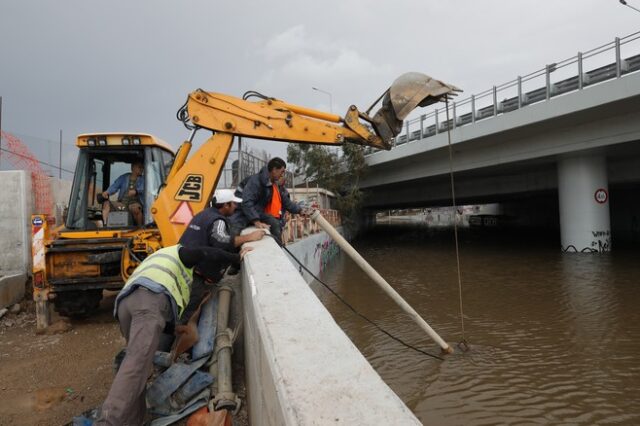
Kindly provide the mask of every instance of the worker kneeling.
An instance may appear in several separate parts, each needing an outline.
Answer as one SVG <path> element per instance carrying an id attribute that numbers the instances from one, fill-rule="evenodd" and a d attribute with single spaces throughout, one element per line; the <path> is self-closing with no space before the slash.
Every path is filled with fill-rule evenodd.
<path id="1" fill-rule="evenodd" d="M 161 249 L 146 258 L 138 267 L 128 280 L 116 299 L 114 313 L 120 324 L 121 331 L 127 341 L 126 354 L 115 377 L 98 419 L 95 425 L 142 425 L 146 412 L 145 392 L 147 379 L 152 372 L 154 354 L 158 347 L 161 335 L 167 324 L 176 324 L 189 302 L 194 269 L 214 283 L 220 281 L 226 268 L 233 262 L 239 262 L 250 248 L 244 248 L 238 255 L 223 250 L 209 247 L 200 247 L 190 248 L 176 245 Z"/>

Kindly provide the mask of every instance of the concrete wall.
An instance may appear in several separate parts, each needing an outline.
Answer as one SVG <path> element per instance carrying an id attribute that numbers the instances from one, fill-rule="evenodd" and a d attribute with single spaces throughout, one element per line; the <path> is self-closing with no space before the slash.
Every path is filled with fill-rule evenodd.
<path id="1" fill-rule="evenodd" d="M 286 247 L 297 259 L 303 263 L 305 267 L 315 275 L 321 273 L 335 255 L 339 253 L 339 246 L 324 232 L 311 235 L 294 243 Z M 294 266 L 303 277 L 307 283 L 313 282 L 313 277 L 301 267 L 298 263 L 291 259 Z"/>
<path id="2" fill-rule="evenodd" d="M 31 176 L 29 172 L 23 171 L 1 171 L 0 176 L 0 214 L 0 274 L 5 275 L 4 271 L 26 271 L 31 258 L 30 235 L 30 217 L 32 213 L 34 202 L 31 187 Z"/>
<path id="3" fill-rule="evenodd" d="M 33 195 L 31 173 L 23 170 L 16 170 L 12 171 L 0 171 L 0 226 L 0 308 L 16 303 L 24 297 L 26 277 L 31 273 L 31 216 L 34 212 L 34 199 Z M 62 207 L 67 203 L 72 182 L 50 178 L 50 182 L 53 206 L 52 212 L 62 211 Z"/>
<path id="4" fill-rule="evenodd" d="M 289 258 L 269 237 L 250 244 L 255 249 L 246 256 L 242 270 L 244 317 L 245 360 L 250 420 L 252 425 L 388 424 L 399 425 L 421 424 L 418 420 L 391 389 L 384 382 L 343 332 L 309 287 Z M 289 247 L 295 254 L 310 265 L 320 265 L 316 251 L 317 244 L 324 238 L 315 236 Z"/>

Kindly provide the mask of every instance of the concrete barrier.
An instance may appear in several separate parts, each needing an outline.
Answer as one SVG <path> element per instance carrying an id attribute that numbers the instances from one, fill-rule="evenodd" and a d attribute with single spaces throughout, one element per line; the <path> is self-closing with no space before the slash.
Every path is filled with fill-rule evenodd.
<path id="1" fill-rule="evenodd" d="M 27 277 L 26 273 L 22 271 L 9 271 L 1 273 L 4 274 L 0 278 L 0 309 L 10 306 L 21 301 L 25 294 L 25 285 Z"/>
<path id="2" fill-rule="evenodd" d="M 0 281 L 0 309 L 18 301 L 24 297 L 26 279 L 31 273 L 31 216 L 34 212 L 34 204 L 31 173 L 23 170 L 0 171 L 0 174 L 0 228 Z M 72 182 L 49 178 L 53 204 L 66 204 L 68 200 Z"/>
<path id="3" fill-rule="evenodd" d="M 391 389 L 383 381 L 340 328 L 309 287 L 289 258 L 270 237 L 250 244 L 255 249 L 246 256 L 242 270 L 242 280 L 244 312 L 245 365 L 246 369 L 249 414 L 252 425 L 385 424 L 403 425 L 420 424 L 418 420 Z M 315 252 L 315 244 L 307 243 Z"/>
<path id="4" fill-rule="evenodd" d="M 4 171 L 0 172 L 0 210 L 0 259 L 0 275 L 4 275 L 9 271 L 19 271 L 26 272 L 31 259 L 30 220 L 34 204 L 31 186 L 31 176 L 29 172 L 21 171 Z"/>

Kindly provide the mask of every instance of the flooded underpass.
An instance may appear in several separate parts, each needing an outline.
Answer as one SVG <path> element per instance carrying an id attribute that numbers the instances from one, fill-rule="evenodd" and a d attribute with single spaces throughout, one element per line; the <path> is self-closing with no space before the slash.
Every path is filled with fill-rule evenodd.
<path id="1" fill-rule="evenodd" d="M 638 356 L 640 327 L 640 264 L 637 249 L 615 247 L 610 254 L 561 254 L 557 236 L 511 234 L 493 235 L 462 231 L 459 237 L 465 336 L 471 349 L 465 354 L 455 345 L 462 340 L 459 293 L 453 230 L 437 231 L 411 226 L 377 226 L 353 243 L 356 248 L 456 351 L 443 361 L 430 358 L 405 347 L 376 330 L 373 326 L 354 314 L 317 282 L 313 284 L 314 290 L 341 326 L 382 377 L 424 424 L 428 425 L 563 424 L 640 424 L 640 360 Z M 357 310 L 397 337 L 421 349 L 437 354 L 440 350 L 344 253 L 322 273 L 321 278 Z"/>

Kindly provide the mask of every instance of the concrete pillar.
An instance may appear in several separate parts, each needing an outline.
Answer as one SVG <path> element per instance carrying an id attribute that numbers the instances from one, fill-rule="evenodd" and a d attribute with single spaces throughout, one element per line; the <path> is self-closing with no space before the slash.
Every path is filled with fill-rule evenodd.
<path id="1" fill-rule="evenodd" d="M 605 157 L 601 155 L 583 155 L 560 159 L 558 166 L 559 209 L 560 213 L 561 242 L 562 250 L 568 252 L 607 252 L 611 250 L 611 240 L 608 183 Z"/>

